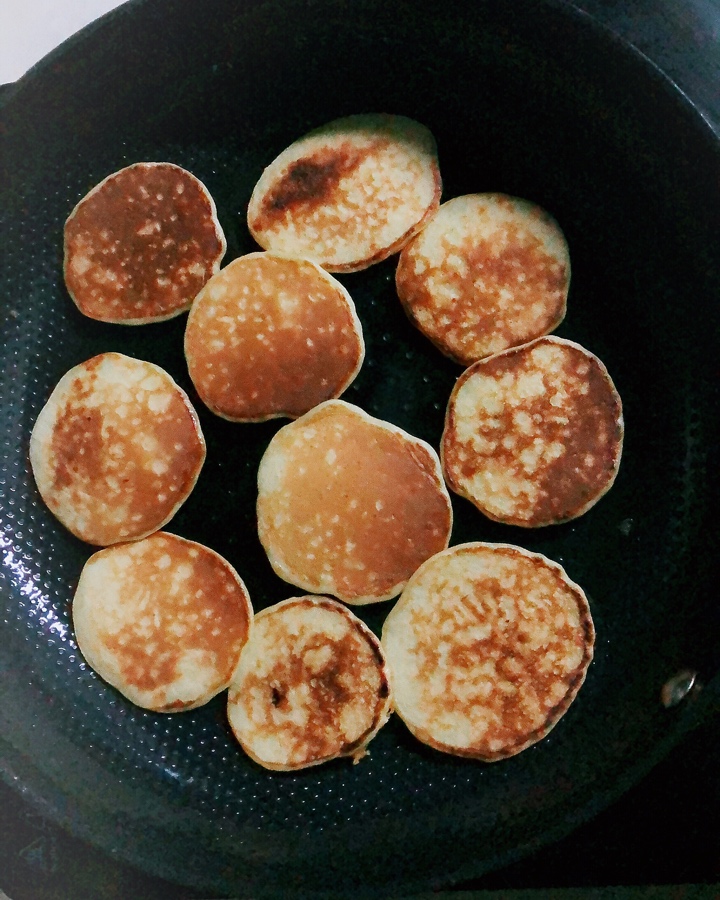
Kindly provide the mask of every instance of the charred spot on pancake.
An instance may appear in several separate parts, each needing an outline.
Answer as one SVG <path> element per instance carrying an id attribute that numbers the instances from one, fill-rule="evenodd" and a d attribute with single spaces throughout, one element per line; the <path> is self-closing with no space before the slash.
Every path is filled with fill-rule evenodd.
<path id="1" fill-rule="evenodd" d="M 579 691 L 592 658 L 595 634 L 587 598 L 560 566 L 545 557 L 510 545 L 474 543 L 455 546 L 428 561 L 416 572 L 384 624 L 382 642 L 392 673 L 396 711 L 420 740 L 441 751 L 490 762 L 512 756 L 544 737 L 565 713 Z"/>
<path id="2" fill-rule="evenodd" d="M 570 274 L 569 250 L 557 223 L 543 209 L 527 201 L 499 194 L 476 194 L 457 197 L 443 204 L 415 238 L 402 250 L 396 274 L 397 293 L 409 318 L 444 354 L 465 365 L 550 332 L 559 325 L 565 314 Z"/>
<path id="3" fill-rule="evenodd" d="M 281 706 L 286 699 L 286 694 L 282 692 L 276 687 L 273 686 L 271 690 L 271 701 L 273 706 L 277 707 Z"/>
<path id="4" fill-rule="evenodd" d="M 364 360 L 364 340 L 352 298 L 342 284 L 313 262 L 269 253 L 252 253 L 234 260 L 209 281 L 193 303 L 185 333 L 185 353 L 191 378 L 203 402 L 218 415 L 233 421 L 261 421 L 279 416 L 298 417 L 321 402 L 339 396 L 354 380 Z"/>
<path id="5" fill-rule="evenodd" d="M 330 272 L 350 272 L 360 270 L 400 250 L 439 205 L 441 183 L 434 139 L 425 127 L 407 117 L 388 115 L 358 115 L 336 120 L 309 133 L 290 145 L 263 171 L 252 193 L 246 217 L 250 232 L 262 248 L 314 260 Z"/>
<path id="6" fill-rule="evenodd" d="M 197 416 L 185 393 L 166 372 L 153 364 L 114 353 L 103 353 L 74 368 L 62 378 L 38 416 L 30 440 L 31 465 L 40 494 L 50 510 L 71 531 L 86 542 L 104 546 L 143 537 L 166 524 L 190 494 L 205 460 L 205 444 Z"/>
<path id="7" fill-rule="evenodd" d="M 257 762 L 270 769 L 290 770 L 318 764 L 340 756 L 357 756 L 388 719 L 391 700 L 385 661 L 379 642 L 373 633 L 343 605 L 329 598 L 305 596 L 291 599 L 264 610 L 256 616 L 252 636 L 242 653 L 229 693 L 228 714 L 232 729 L 243 748 Z"/>
<path id="8" fill-rule="evenodd" d="M 263 211 L 269 218 L 274 214 L 300 204 L 311 204 L 318 205 L 330 198 L 342 178 L 354 169 L 362 157 L 361 153 L 351 147 L 340 147 L 336 149 L 319 150 L 311 155 L 293 162 L 270 191 L 264 201 Z M 253 228 L 262 228 L 261 220 L 255 219 Z"/>
<path id="9" fill-rule="evenodd" d="M 144 539 L 108 548 L 93 555 L 83 568 L 71 609 L 79 649 L 95 672 L 137 705 L 160 712 L 174 712 L 197 707 L 228 686 L 252 625 L 252 609 L 247 591 L 238 574 L 227 561 L 205 546 L 160 531 Z"/>
<path id="10" fill-rule="evenodd" d="M 620 463 L 624 429 L 621 400 L 604 365 L 597 357 L 573 342 L 548 336 L 475 363 L 458 380 L 449 401 L 440 453 L 449 488 L 470 500 L 491 519 L 533 528 L 577 518 L 593 506 L 613 485 Z"/>
<path id="11" fill-rule="evenodd" d="M 108 176 L 79 202 L 67 220 L 64 231 L 64 276 L 69 293 L 81 312 L 91 318 L 121 324 L 138 324 L 168 319 L 187 309 L 202 286 L 218 268 L 226 248 L 224 235 L 218 221 L 214 202 L 204 185 L 188 171 L 169 163 L 136 163 Z"/>
<path id="12" fill-rule="evenodd" d="M 353 604 L 374 602 L 394 597 L 420 563 L 447 545 L 452 524 L 452 510 L 436 452 L 420 440 L 340 399 L 322 404 L 276 433 L 262 458 L 258 475 L 258 527 L 260 539 L 277 574 L 291 583 L 320 594 L 330 594 Z"/>

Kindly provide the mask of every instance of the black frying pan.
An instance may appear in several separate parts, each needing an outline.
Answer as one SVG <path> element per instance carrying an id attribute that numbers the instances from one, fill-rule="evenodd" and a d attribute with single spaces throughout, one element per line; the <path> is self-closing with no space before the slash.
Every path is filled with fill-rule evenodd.
<path id="1" fill-rule="evenodd" d="M 558 2 L 265 2 L 143 0 L 130 4 L 60 52 L 10 91 L 0 113 L 0 280 L 4 323 L 2 335 L 2 641 L 0 645 L 0 759 L 6 780 L 17 781 L 73 830 L 146 870 L 209 893 L 386 896 L 474 877 L 566 832 L 607 804 L 650 769 L 702 716 L 720 689 L 720 614 L 713 577 L 717 550 L 720 243 L 720 150 L 712 131 L 667 79 L 573 8 Z M 228 239 L 228 260 L 254 248 L 242 219 L 250 191 L 263 166 L 293 138 L 333 117 L 367 109 L 410 114 L 430 126 L 438 141 L 446 195 L 495 189 L 531 198 L 550 210 L 566 229 L 574 264 L 568 316 L 558 333 L 582 343 L 604 359 L 624 399 L 627 431 L 623 463 L 613 491 L 576 523 L 529 533 L 491 523 L 458 499 L 453 543 L 473 539 L 515 542 L 559 560 L 590 595 L 599 638 L 595 662 L 575 705 L 546 740 L 513 759 L 489 766 L 435 754 L 416 743 L 395 719 L 382 730 L 363 765 L 334 764 L 291 775 L 268 774 L 245 759 L 228 734 L 222 697 L 194 713 L 158 717 L 132 707 L 82 665 L 72 639 L 68 602 L 89 548 L 69 536 L 40 505 L 26 462 L 29 430 L 54 383 L 71 365 L 112 348 L 159 363 L 191 391 L 182 356 L 182 320 L 132 330 L 83 320 L 61 285 L 61 225 L 77 199 L 106 174 L 134 160 L 164 159 L 189 167 L 213 192 Z M 437 445 L 446 397 L 459 371 L 410 328 L 393 296 L 393 260 L 343 279 L 357 303 L 368 345 L 367 365 L 345 398 Z M 199 406 L 209 457 L 195 493 L 172 522 L 172 530 L 213 547 L 237 565 L 259 609 L 294 592 L 271 574 L 254 531 L 254 477 L 259 456 L 279 423 L 243 427 L 215 419 Z M 693 700 L 668 709 L 659 701 L 662 684 L 688 666 L 706 686 Z M 362 611 L 370 626 L 379 631 L 387 606 Z"/>

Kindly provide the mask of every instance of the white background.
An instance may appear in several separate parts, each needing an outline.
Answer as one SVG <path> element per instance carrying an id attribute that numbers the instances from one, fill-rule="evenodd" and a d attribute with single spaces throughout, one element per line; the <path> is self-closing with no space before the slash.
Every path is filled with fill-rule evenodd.
<path id="1" fill-rule="evenodd" d="M 0 0 L 0 84 L 14 81 L 61 42 L 84 26 L 113 8 L 120 6 L 123 0 Z"/>

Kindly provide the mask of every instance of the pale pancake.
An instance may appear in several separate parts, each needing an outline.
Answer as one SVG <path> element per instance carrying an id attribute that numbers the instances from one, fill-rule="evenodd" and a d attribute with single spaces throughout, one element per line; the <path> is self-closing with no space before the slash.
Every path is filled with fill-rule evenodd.
<path id="1" fill-rule="evenodd" d="M 263 171 L 250 199 L 247 222 L 252 235 L 263 248 L 314 259 L 330 272 L 358 271 L 395 253 L 414 235 L 439 204 L 441 185 L 435 141 L 426 127 L 404 116 L 369 114 L 340 118 L 302 137 L 287 148 Z"/>
<path id="2" fill-rule="evenodd" d="M 103 353 L 75 367 L 63 376 L 37 418 L 30 440 L 30 460 L 39 492 L 52 513 L 76 536 L 89 543 L 103 546 L 145 537 L 168 522 L 191 493 L 205 459 L 205 444 L 198 418 L 185 392 L 159 366 L 116 353 Z"/>
<path id="3" fill-rule="evenodd" d="M 596 356 L 574 342 L 554 337 L 545 337 L 478 362 L 467 369 L 457 381 L 449 401 L 440 452 L 448 487 L 472 502 L 489 518 L 510 524 L 531 527 L 542 526 L 574 519 L 589 510 L 612 486 L 620 464 L 624 429 L 621 400 L 605 366 Z"/>
<path id="4" fill-rule="evenodd" d="M 201 399 L 216 414 L 233 421 L 261 421 L 279 416 L 298 417 L 321 402 L 339 396 L 355 378 L 365 357 L 362 330 L 352 299 L 343 285 L 313 262 L 269 253 L 252 253 L 234 260 L 207 283 L 192 305 L 185 334 L 185 351 L 190 374 Z"/>
<path id="5" fill-rule="evenodd" d="M 330 594 L 354 605 L 389 599 L 398 594 L 411 574 L 424 560 L 448 545 L 453 513 L 436 452 L 428 444 L 342 400 L 330 400 L 279 430 L 270 442 L 259 467 L 257 513 L 260 540 L 276 573 L 287 581 L 313 593 Z"/>
<path id="6" fill-rule="evenodd" d="M 174 712 L 199 707 L 228 686 L 251 629 L 252 607 L 246 587 L 235 569 L 217 553 L 202 545 L 165 532 L 159 532 L 139 541 L 107 548 L 92 555 L 83 568 L 71 608 L 78 649 L 96 673 L 138 706 L 160 712 Z"/>
<path id="7" fill-rule="evenodd" d="M 251 758 L 266 768 L 287 771 L 314 765 L 339 757 L 352 757 L 356 762 L 364 755 L 366 746 L 388 719 L 392 703 L 387 669 L 379 640 L 350 610 L 330 598 L 305 596 L 290 599 L 259 612 L 255 618 L 252 637 L 243 651 L 229 691 L 228 718 L 235 736 Z"/>
<path id="8" fill-rule="evenodd" d="M 66 285 L 73 300 L 81 312 L 91 318 L 120 324 L 135 325 L 169 319 L 188 309 L 197 293 L 219 266 L 226 249 L 226 241 L 217 216 L 215 204 L 206 187 L 191 173 L 172 163 L 141 162 L 133 164 L 110 175 L 91 190 L 77 205 L 66 222 L 64 232 L 64 272 Z"/>
<path id="9" fill-rule="evenodd" d="M 446 202 L 401 253 L 396 274 L 397 293 L 409 318 L 443 353 L 464 365 L 546 334 L 558 326 L 565 316 L 570 276 L 570 258 L 564 235 L 553 218 L 534 203 L 500 193 L 462 195 Z"/>
<path id="10" fill-rule="evenodd" d="M 583 682 L 593 654 L 594 629 L 586 596 L 559 565 L 538 554 L 504 544 L 469 543 L 456 546 L 433 557 L 415 573 L 383 625 L 382 642 L 391 670 L 395 709 L 415 736 L 440 751 L 490 762 L 512 756 L 546 736 L 567 710 Z"/>

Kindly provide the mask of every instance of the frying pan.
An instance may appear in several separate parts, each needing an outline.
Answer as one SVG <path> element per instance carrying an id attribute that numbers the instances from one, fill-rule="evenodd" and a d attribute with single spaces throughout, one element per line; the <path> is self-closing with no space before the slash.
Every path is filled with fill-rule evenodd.
<path id="1" fill-rule="evenodd" d="M 0 412 L 3 422 L 1 523 L 3 616 L 0 649 L 0 768 L 61 823 L 144 870 L 211 895 L 389 896 L 474 878 L 570 830 L 616 798 L 655 764 L 710 710 L 720 690 L 720 613 L 713 574 L 717 555 L 720 242 L 720 147 L 710 127 L 672 84 L 645 60 L 571 6 L 558 2 L 270 0 L 136 0 L 81 34 L 9 91 L 0 111 L 0 279 L 3 319 Z M 611 492 L 575 523 L 529 532 L 492 523 L 456 498 L 453 543 L 474 539 L 516 543 L 559 560 L 590 597 L 598 635 L 596 658 L 575 704 L 548 738 L 516 757 L 491 766 L 440 755 L 416 743 L 395 717 L 379 734 L 362 765 L 334 764 L 288 775 L 264 772 L 244 757 L 228 733 L 222 696 L 196 712 L 160 717 L 132 707 L 84 665 L 73 641 L 69 601 L 90 548 L 66 533 L 41 505 L 28 467 L 27 442 L 34 418 L 65 370 L 100 351 L 117 350 L 163 365 L 194 397 L 182 356 L 183 319 L 130 330 L 82 319 L 61 284 L 62 224 L 78 198 L 108 173 L 136 160 L 165 159 L 188 167 L 210 187 L 228 240 L 227 260 L 254 249 L 243 220 L 249 194 L 264 165 L 298 135 L 339 115 L 378 110 L 407 114 L 429 125 L 437 138 L 446 196 L 493 189 L 536 200 L 562 223 L 572 252 L 573 276 L 567 318 L 557 333 L 584 344 L 605 361 L 625 402 L 626 440 L 621 471 Z M 344 279 L 364 324 L 368 360 L 345 398 L 437 445 L 447 396 L 460 369 L 440 356 L 406 321 L 393 294 L 394 259 Z M 196 490 L 170 525 L 172 531 L 210 545 L 238 567 L 258 609 L 294 593 L 272 574 L 254 532 L 255 473 L 260 456 L 279 423 L 245 426 L 217 420 L 197 402 L 209 454 Z M 659 702 L 662 685 L 684 667 L 696 671 L 704 690 L 671 709 Z M 378 632 L 389 604 L 360 611 Z"/>

